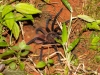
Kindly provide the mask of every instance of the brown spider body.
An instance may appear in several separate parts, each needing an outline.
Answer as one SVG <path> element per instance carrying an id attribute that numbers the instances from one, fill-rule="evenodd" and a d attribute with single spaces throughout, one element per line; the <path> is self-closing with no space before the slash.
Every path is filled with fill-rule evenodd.
<path id="1" fill-rule="evenodd" d="M 27 43 L 27 45 L 32 44 L 30 43 L 43 44 L 55 44 L 58 42 L 55 41 L 55 37 L 56 38 L 60 39 L 61 31 L 60 27 L 59 26 L 55 27 L 54 28 L 56 20 L 60 13 L 61 13 L 62 9 L 61 9 L 54 18 L 53 22 L 52 23 L 51 28 L 52 29 L 48 28 L 49 22 L 51 19 L 51 15 L 50 17 L 46 22 L 46 27 L 44 31 L 44 29 L 40 27 L 36 29 L 36 33 L 37 35 L 31 40 Z M 40 57 L 40 61 L 42 56 L 42 51 L 43 47 L 41 48 Z M 54 51 L 57 51 L 57 47 L 54 45 L 51 46 L 56 50 Z M 59 58 L 60 61 L 60 57 L 59 54 L 57 54 Z M 43 33 L 41 34 L 37 32 L 39 32 Z"/>
<path id="2" fill-rule="evenodd" d="M 35 36 L 35 38 L 38 38 L 38 37 L 41 38 L 41 40 L 40 39 L 34 40 L 35 43 L 37 43 L 37 44 L 55 44 L 56 43 L 55 38 L 57 38 L 60 39 L 60 36 L 56 33 L 54 32 L 45 33 L 45 35 L 44 34 L 39 34 L 39 35 Z M 43 39 L 43 40 L 42 40 Z"/>
<path id="3" fill-rule="evenodd" d="M 58 34 L 54 32 L 50 32 L 45 35 L 42 35 L 42 39 L 44 36 L 44 43 L 41 44 L 55 44 L 56 43 L 55 38 L 60 38 Z"/>
<path id="4" fill-rule="evenodd" d="M 51 44 L 55 43 L 55 38 L 60 35 L 57 35 L 55 32 L 51 32 L 46 35 L 46 40 L 49 41 L 47 42 Z"/>

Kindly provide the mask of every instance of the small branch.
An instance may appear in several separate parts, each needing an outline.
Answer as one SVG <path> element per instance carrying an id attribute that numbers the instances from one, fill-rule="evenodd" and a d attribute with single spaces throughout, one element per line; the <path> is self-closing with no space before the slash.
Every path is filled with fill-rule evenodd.
<path id="1" fill-rule="evenodd" d="M 22 38 L 24 41 L 24 33 L 23 28 L 23 24 L 24 23 L 20 22 L 19 23 L 21 30 L 22 34 Z"/>

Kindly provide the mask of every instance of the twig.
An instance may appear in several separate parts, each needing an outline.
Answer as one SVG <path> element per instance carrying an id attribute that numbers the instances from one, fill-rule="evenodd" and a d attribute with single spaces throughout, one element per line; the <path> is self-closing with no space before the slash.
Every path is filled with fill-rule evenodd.
<path id="1" fill-rule="evenodd" d="M 87 70 L 86 72 L 84 63 L 80 63 L 76 69 L 75 73 L 72 74 L 77 75 L 77 73 L 80 68 L 82 68 L 82 69 L 86 74 Z M 81 66 L 82 66 L 83 67 L 81 67 Z"/>
<path id="2" fill-rule="evenodd" d="M 27 66 L 34 71 L 38 73 L 38 71 L 36 70 L 34 66 L 30 66 L 27 62 L 26 64 Z"/>
<path id="3" fill-rule="evenodd" d="M 24 23 L 20 22 L 19 23 L 21 30 L 22 34 L 22 38 L 24 41 L 24 33 L 23 28 L 23 24 Z"/>
<path id="4" fill-rule="evenodd" d="M 53 53 L 44 59 L 46 60 L 44 61 L 47 61 L 47 59 L 51 58 L 58 53 L 59 54 L 65 59 L 66 59 L 61 52 L 58 51 Z"/>

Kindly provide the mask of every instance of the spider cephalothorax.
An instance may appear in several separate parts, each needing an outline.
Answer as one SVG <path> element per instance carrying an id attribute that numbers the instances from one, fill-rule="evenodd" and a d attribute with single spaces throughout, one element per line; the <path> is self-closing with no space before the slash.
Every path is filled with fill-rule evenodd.
<path id="1" fill-rule="evenodd" d="M 52 20 L 52 19 L 51 15 L 47 20 L 46 23 L 46 27 L 44 31 L 44 29 L 40 27 L 36 29 L 36 32 L 37 36 L 36 36 L 31 40 L 27 43 L 28 45 L 32 43 L 43 44 L 56 44 L 55 38 L 59 38 L 60 39 L 61 32 L 60 27 L 55 25 L 56 20 L 57 18 L 60 14 L 62 10 L 63 9 L 61 9 L 54 18 L 53 22 L 52 23 L 51 28 L 48 27 L 50 20 Z M 57 47 L 54 45 L 51 46 L 56 50 L 54 51 L 57 51 Z M 39 34 L 40 31 L 42 34 Z M 39 54 L 41 55 L 41 53 Z M 41 57 L 43 56 L 39 56 Z M 43 49 L 43 48 L 42 47 L 42 49 Z"/>
<path id="2" fill-rule="evenodd" d="M 47 42 L 51 44 L 56 43 L 54 38 L 59 38 L 59 35 L 58 34 L 54 32 L 51 32 L 47 34 L 46 37 L 46 41 L 49 41 Z"/>
<path id="3" fill-rule="evenodd" d="M 57 32 L 52 31 L 48 32 L 43 30 L 42 28 L 38 28 L 36 31 L 36 32 L 38 35 L 33 39 L 34 42 L 38 44 L 42 43 L 43 44 L 55 44 L 56 43 L 55 38 L 61 39 L 60 38 L 60 34 Z M 44 34 L 38 34 L 38 30 L 39 31 L 40 31 Z M 30 43 L 32 42 L 31 40 Z"/>

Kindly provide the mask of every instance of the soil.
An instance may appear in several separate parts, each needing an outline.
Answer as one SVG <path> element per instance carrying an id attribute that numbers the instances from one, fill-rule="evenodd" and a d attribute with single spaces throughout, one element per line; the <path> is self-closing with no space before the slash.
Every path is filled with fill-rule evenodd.
<path id="1" fill-rule="evenodd" d="M 20 35 L 20 37 L 18 41 L 19 43 L 22 40 L 25 40 L 26 42 L 26 43 L 30 40 L 34 38 L 36 35 L 37 37 L 36 30 L 38 27 L 42 27 L 45 28 L 46 24 L 46 20 L 48 19 L 49 15 L 52 15 L 53 17 L 54 19 L 54 17 L 61 8 L 63 8 L 63 10 L 57 20 L 59 22 L 65 22 L 70 19 L 70 12 L 64 5 L 61 1 L 62 0 L 50 0 L 50 4 L 47 4 L 40 0 L 30 0 L 29 2 L 36 5 L 34 6 L 36 7 L 42 11 L 42 13 L 38 15 L 34 16 L 36 15 L 33 16 L 35 19 L 33 24 L 31 24 L 28 22 L 26 23 L 25 21 L 23 28 L 24 34 L 24 38 L 22 39 L 22 35 Z M 98 53 L 96 51 L 90 50 L 88 46 L 89 45 L 88 41 L 89 43 L 89 37 L 90 39 L 89 35 L 91 35 L 91 31 L 88 31 L 84 32 L 81 36 L 81 40 L 80 42 L 75 48 L 72 52 L 79 60 L 79 63 L 84 65 L 83 68 L 85 67 L 85 69 L 90 71 L 91 70 L 96 71 L 97 69 L 99 73 L 100 71 L 100 67 L 99 63 L 94 62 L 93 60 L 94 56 Z M 68 41 L 72 42 L 82 30 L 82 29 L 84 26 L 84 21 L 80 19 L 75 19 L 77 20 L 73 20 L 72 27 L 72 31 L 70 36 L 70 40 Z M 85 0 L 68 0 L 70 3 L 73 9 L 73 17 L 74 17 L 80 14 L 84 14 L 83 5 L 84 7 Z M 34 63 L 38 63 L 39 62 L 39 58 L 40 50 L 41 46 L 43 46 L 42 44 L 38 44 L 38 45 L 34 43 L 33 43 L 29 45 L 31 46 L 31 48 L 29 56 L 29 58 L 31 58 Z M 53 73 L 57 73 L 54 71 L 58 70 L 56 69 L 63 70 L 62 66 L 56 63 L 60 62 L 56 59 L 58 59 L 57 55 L 53 55 L 55 56 L 52 56 L 52 59 L 55 61 L 53 62 L 59 66 L 57 66 L 53 67 L 53 66 L 48 69 L 48 68 L 45 69 L 47 74 L 49 75 Z M 43 60 L 45 60 L 47 56 L 52 54 L 56 51 L 49 45 L 45 45 L 46 50 L 43 50 Z M 29 62 L 25 62 L 27 66 L 26 69 L 26 70 L 34 75 L 40 75 L 39 73 L 35 71 L 34 64 L 33 64 Z M 61 52 L 63 55 L 64 53 L 64 52 L 61 46 L 60 48 L 59 46 L 58 51 Z M 82 74 L 85 75 L 91 75 L 89 74 Z M 69 74 L 72 75 L 74 74 Z M 53 5 L 50 5 L 51 4 Z"/>
<path id="2" fill-rule="evenodd" d="M 25 25 L 23 30 L 24 30 L 25 33 L 24 40 L 27 42 L 36 36 L 35 29 L 36 31 L 36 28 L 40 27 L 44 27 L 45 29 L 46 21 L 48 18 L 48 16 L 49 14 L 53 16 L 54 17 L 58 11 L 62 8 L 63 8 L 63 10 L 60 15 L 58 19 L 56 19 L 60 22 L 64 22 L 70 19 L 70 11 L 65 7 L 61 1 L 62 0 L 50 0 L 50 4 L 53 4 L 51 5 L 47 5 L 46 3 L 46 5 L 42 2 L 41 1 L 41 0 L 36 1 L 38 2 L 32 2 L 35 3 L 36 7 L 40 9 L 41 11 L 42 9 L 42 14 L 41 14 L 37 17 L 36 17 L 33 25 Z M 72 52 L 79 60 L 79 62 L 84 64 L 86 69 L 90 68 L 88 69 L 93 70 L 97 70 L 97 69 L 99 65 L 94 65 L 96 64 L 91 62 L 93 61 L 90 59 L 94 59 L 93 58 L 96 53 L 97 52 L 89 50 L 89 47 L 87 46 L 89 41 L 89 35 L 92 33 L 89 31 L 85 32 L 84 32 L 81 37 L 82 37 L 82 39 L 80 43 L 78 45 Z M 68 0 L 70 3 L 73 9 L 73 17 L 74 17 L 80 14 L 84 14 L 83 5 L 84 7 L 84 0 Z M 81 32 L 82 28 L 84 25 L 83 21 L 79 19 L 78 19 L 74 21 L 72 25 L 72 31 L 70 37 L 70 42 L 72 42 L 76 37 L 77 39 L 77 35 Z M 38 45 L 33 43 L 29 46 L 31 46 L 31 50 L 32 54 L 30 54 L 31 57 L 36 64 L 39 60 L 40 49 L 42 45 Z M 43 60 L 45 60 L 46 56 L 47 56 L 55 52 L 53 48 L 49 48 L 48 44 L 47 47 L 47 49 L 43 50 Z M 59 68 L 58 66 L 54 67 L 50 67 L 48 71 L 48 69 L 45 70 L 49 72 L 47 73 L 50 74 L 54 72 L 55 72 L 56 68 L 61 69 L 62 69 L 62 66 L 59 65 Z M 57 60 L 57 56 L 56 55 L 52 57 L 54 60 L 56 65 L 56 62 L 58 62 Z M 63 53 L 64 53 L 62 48 L 58 48 L 59 51 Z M 39 74 L 35 72 L 31 72 L 35 75 L 39 75 Z M 99 68 L 98 71 L 99 73 Z"/>

